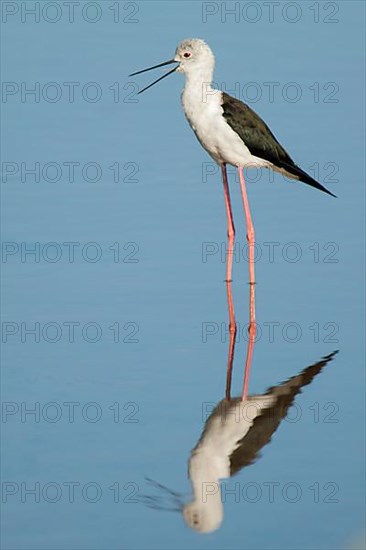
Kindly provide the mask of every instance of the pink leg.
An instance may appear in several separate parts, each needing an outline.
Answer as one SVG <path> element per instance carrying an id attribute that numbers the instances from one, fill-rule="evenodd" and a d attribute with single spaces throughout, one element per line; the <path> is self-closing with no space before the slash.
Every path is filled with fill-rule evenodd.
<path id="1" fill-rule="evenodd" d="M 243 168 L 238 166 L 238 170 L 240 182 L 242 197 L 246 219 L 247 231 L 247 239 L 249 251 L 249 266 L 250 284 L 255 284 L 254 260 L 254 256 L 255 234 L 250 211 L 243 172 Z"/>
<path id="2" fill-rule="evenodd" d="M 254 258 L 255 234 L 251 216 L 242 167 L 238 167 L 239 178 L 246 220 L 247 232 L 247 238 L 249 254 L 249 274 L 250 288 L 249 311 L 250 315 L 249 328 L 249 337 L 246 361 L 245 366 L 244 384 L 242 397 L 243 401 L 247 398 L 249 378 L 256 332 L 255 299 L 255 281 Z"/>
<path id="3" fill-rule="evenodd" d="M 227 217 L 227 225 L 228 247 L 226 273 L 227 298 L 228 302 L 229 320 L 229 332 L 230 336 L 228 357 L 226 387 L 226 399 L 230 399 L 231 384 L 234 354 L 236 335 L 237 331 L 231 287 L 232 264 L 233 258 L 233 251 L 235 236 L 235 230 L 234 226 L 227 173 L 225 162 L 221 166 L 224 189 L 225 206 Z"/>
<path id="4" fill-rule="evenodd" d="M 235 237 L 235 230 L 233 220 L 229 188 L 226 169 L 226 165 L 224 162 L 221 166 L 222 174 L 224 189 L 225 205 L 227 217 L 227 221 L 228 229 L 227 227 L 228 245 L 227 263 L 226 274 L 226 281 L 231 281 L 232 267 L 233 253 L 233 249 Z"/>

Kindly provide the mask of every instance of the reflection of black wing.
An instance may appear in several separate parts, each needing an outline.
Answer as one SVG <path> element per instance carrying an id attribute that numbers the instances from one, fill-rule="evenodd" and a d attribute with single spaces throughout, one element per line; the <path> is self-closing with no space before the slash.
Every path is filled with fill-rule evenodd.
<path id="1" fill-rule="evenodd" d="M 234 475 L 242 468 L 251 464 L 260 457 L 259 452 L 262 447 L 269 443 L 273 434 L 276 430 L 292 404 L 297 394 L 301 392 L 302 387 L 310 384 L 315 377 L 329 361 L 331 361 L 337 352 L 333 353 L 325 357 L 319 362 L 304 369 L 300 374 L 277 386 L 269 388 L 265 395 L 271 395 L 276 396 L 276 400 L 274 404 L 263 411 L 261 415 L 255 418 L 253 425 L 243 439 L 238 442 L 238 446 L 230 457 L 230 474 Z"/>

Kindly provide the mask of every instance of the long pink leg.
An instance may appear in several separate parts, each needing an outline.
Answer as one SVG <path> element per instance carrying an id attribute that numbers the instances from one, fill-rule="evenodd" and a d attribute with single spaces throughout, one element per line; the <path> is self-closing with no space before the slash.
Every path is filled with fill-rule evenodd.
<path id="1" fill-rule="evenodd" d="M 247 397 L 250 371 L 256 332 L 255 299 L 255 271 L 254 267 L 255 241 L 255 233 L 250 211 L 249 203 L 247 195 L 245 182 L 242 167 L 238 167 L 239 177 L 242 197 L 246 220 L 249 264 L 249 281 L 250 287 L 249 310 L 250 317 L 249 324 L 249 337 L 247 353 L 245 365 L 244 383 L 243 388 L 242 398 L 244 401 Z"/>
<path id="2" fill-rule="evenodd" d="M 231 389 L 232 375 L 235 345 L 237 330 L 233 301 L 231 286 L 231 281 L 226 281 L 229 316 L 229 336 L 230 334 L 228 357 L 227 365 L 226 388 L 226 399 L 230 401 L 231 395 Z"/>
<path id="3" fill-rule="evenodd" d="M 230 399 L 231 384 L 234 355 L 236 336 L 237 331 L 231 286 L 232 265 L 233 257 L 233 251 L 235 236 L 235 230 L 234 226 L 227 173 L 225 162 L 221 166 L 224 189 L 225 206 L 227 217 L 227 225 L 228 247 L 227 257 L 226 276 L 227 295 L 229 316 L 229 332 L 230 336 L 227 367 L 226 390 L 226 399 Z"/>
<path id="4" fill-rule="evenodd" d="M 247 239 L 249 251 L 249 268 L 250 284 L 255 284 L 254 258 L 255 234 L 250 211 L 243 171 L 243 167 L 238 167 L 239 177 L 243 203 L 246 219 L 247 233 Z M 255 311 L 253 311 L 253 320 L 255 320 Z"/>
<path id="5" fill-rule="evenodd" d="M 229 188 L 226 169 L 226 165 L 224 162 L 221 166 L 224 189 L 225 206 L 227 217 L 227 225 L 228 247 L 227 261 L 226 274 L 226 281 L 231 281 L 232 267 L 233 255 L 233 251 L 235 236 L 235 230 L 233 220 Z"/>

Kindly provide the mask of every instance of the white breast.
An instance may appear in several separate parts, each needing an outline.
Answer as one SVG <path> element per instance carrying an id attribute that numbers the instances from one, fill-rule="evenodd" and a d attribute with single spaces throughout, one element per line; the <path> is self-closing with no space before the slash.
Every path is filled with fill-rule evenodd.
<path id="1" fill-rule="evenodd" d="M 222 102 L 222 94 L 219 90 L 210 89 L 203 94 L 201 89 L 196 87 L 186 86 L 183 91 L 182 96 L 182 102 L 184 111 L 187 119 L 201 144 L 218 164 L 225 162 L 235 166 L 246 166 L 250 165 L 265 166 L 269 164 L 251 155 L 249 150 L 241 139 L 232 129 L 227 123 L 223 115 Z"/>

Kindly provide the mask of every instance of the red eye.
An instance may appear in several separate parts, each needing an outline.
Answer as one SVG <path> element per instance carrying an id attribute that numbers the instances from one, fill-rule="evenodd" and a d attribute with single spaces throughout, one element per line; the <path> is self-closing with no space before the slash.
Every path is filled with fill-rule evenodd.
<path id="1" fill-rule="evenodd" d="M 184 54 L 184 58 L 189 58 L 191 55 L 191 53 L 189 52 L 185 52 Z"/>

